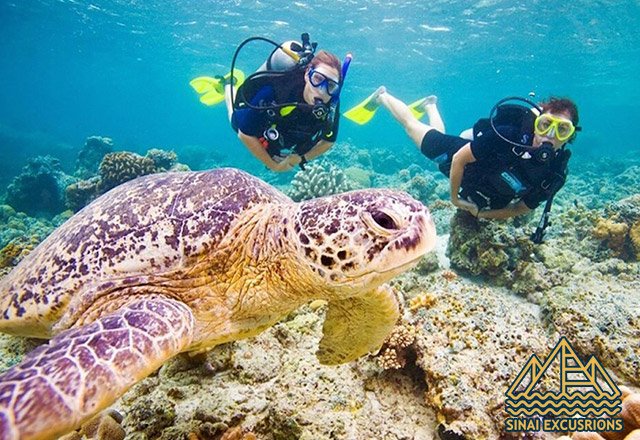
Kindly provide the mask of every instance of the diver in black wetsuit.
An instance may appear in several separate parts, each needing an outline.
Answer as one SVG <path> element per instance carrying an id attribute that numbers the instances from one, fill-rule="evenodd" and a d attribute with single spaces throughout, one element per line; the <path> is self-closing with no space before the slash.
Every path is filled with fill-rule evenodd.
<path id="1" fill-rule="evenodd" d="M 457 206 L 480 218 L 506 218 L 526 213 L 535 208 L 563 185 L 566 175 L 566 168 L 570 153 L 564 146 L 574 140 L 578 121 L 578 109 L 571 100 L 554 98 L 541 103 L 539 108 L 532 108 L 511 104 L 500 104 L 495 107 L 491 118 L 481 119 L 474 125 L 472 137 L 466 134 L 469 138 L 447 135 L 431 126 L 416 120 L 405 104 L 385 91 L 378 96 L 378 102 L 390 111 L 402 125 L 424 155 L 438 163 L 441 171 L 450 178 L 451 201 Z M 439 117 L 435 103 L 427 103 L 425 107 L 427 115 Z"/>
<path id="2" fill-rule="evenodd" d="M 489 118 L 480 119 L 472 129 L 464 131 L 461 137 L 444 134 L 444 127 L 434 100 L 425 100 L 423 109 L 435 126 L 419 122 L 406 104 L 391 95 L 382 87 L 376 93 L 375 100 L 390 111 L 425 156 L 437 162 L 441 171 L 450 178 L 450 196 L 453 204 L 479 218 L 503 219 L 527 213 L 536 208 L 542 201 L 547 201 L 540 225 L 532 239 L 540 243 L 547 222 L 553 196 L 564 184 L 567 173 L 567 164 L 571 154 L 565 145 L 575 140 L 579 119 L 577 105 L 567 98 L 551 98 L 538 105 L 521 98 L 508 98 L 495 105 Z M 527 106 L 505 103 L 513 100 L 526 102 Z"/>

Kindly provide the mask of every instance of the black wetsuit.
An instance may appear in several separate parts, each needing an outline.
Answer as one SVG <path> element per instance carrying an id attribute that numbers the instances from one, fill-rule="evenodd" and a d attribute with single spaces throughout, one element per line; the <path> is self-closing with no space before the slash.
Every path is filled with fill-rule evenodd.
<path id="1" fill-rule="evenodd" d="M 563 149 L 555 152 L 547 161 L 540 161 L 526 149 L 517 147 L 501 139 L 492 128 L 488 119 L 481 119 L 474 126 L 474 141 L 454 136 L 446 135 L 434 130 L 429 131 L 422 140 L 421 149 L 424 155 L 438 162 L 440 171 L 449 176 L 452 157 L 463 146 L 471 141 L 471 150 L 476 161 L 465 166 L 460 193 L 460 197 L 474 202 L 479 208 L 500 209 L 513 202 L 523 201 L 529 209 L 534 209 L 564 185 L 567 172 L 567 163 L 571 152 Z M 523 116 L 504 118 L 495 125 L 502 135 L 512 141 L 525 145 L 531 145 L 533 140 L 533 123 L 535 116 L 528 110 Z"/>
<path id="2" fill-rule="evenodd" d="M 269 108 L 269 106 L 288 103 L 304 103 L 303 92 L 305 84 L 303 68 L 285 72 L 265 72 L 249 78 L 238 90 L 236 99 L 239 104 L 232 117 L 232 126 L 236 131 L 240 130 L 245 134 L 259 139 L 271 157 L 284 156 L 293 153 L 302 155 L 310 151 L 319 140 L 335 142 L 338 133 L 339 113 L 338 105 L 329 106 L 330 110 L 323 116 L 319 118 L 314 113 L 312 106 L 306 105 L 278 108 Z M 255 107 L 266 107 L 261 109 L 247 107 L 246 102 Z"/>

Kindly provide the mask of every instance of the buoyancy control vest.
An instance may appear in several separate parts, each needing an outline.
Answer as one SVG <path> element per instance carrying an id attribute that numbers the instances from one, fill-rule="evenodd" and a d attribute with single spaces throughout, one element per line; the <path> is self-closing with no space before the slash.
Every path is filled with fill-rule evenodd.
<path id="1" fill-rule="evenodd" d="M 543 151 L 544 157 L 540 156 L 535 149 L 527 149 L 515 146 L 502 139 L 495 131 L 499 131 L 501 136 L 513 142 L 524 145 L 531 145 L 533 140 L 533 125 L 536 115 L 529 109 L 523 106 L 510 104 L 500 106 L 494 118 L 492 128 L 490 119 L 484 118 L 477 121 L 473 128 L 474 138 L 472 142 L 474 150 L 488 149 L 492 151 L 491 160 L 481 158 L 466 166 L 463 177 L 461 196 L 470 199 L 480 208 L 499 209 L 514 201 L 523 200 L 530 207 L 534 207 L 542 201 L 547 199 L 564 184 L 567 173 L 567 165 L 571 152 L 563 148 L 557 151 Z"/>

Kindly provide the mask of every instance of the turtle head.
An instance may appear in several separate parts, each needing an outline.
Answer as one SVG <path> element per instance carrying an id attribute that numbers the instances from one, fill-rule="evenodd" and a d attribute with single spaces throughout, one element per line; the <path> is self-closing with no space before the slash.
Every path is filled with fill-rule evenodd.
<path id="1" fill-rule="evenodd" d="M 365 287 L 375 287 L 410 268 L 426 253 L 434 247 L 436 236 L 434 223 L 426 207 L 406 193 L 381 189 L 367 189 L 314 199 L 300 203 L 295 225 L 295 232 L 305 264 L 331 289 L 356 292 Z"/>

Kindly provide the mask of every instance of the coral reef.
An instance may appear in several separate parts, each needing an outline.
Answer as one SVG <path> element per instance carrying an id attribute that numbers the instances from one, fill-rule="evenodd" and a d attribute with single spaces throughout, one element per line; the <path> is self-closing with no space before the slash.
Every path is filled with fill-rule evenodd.
<path id="1" fill-rule="evenodd" d="M 177 154 L 173 151 L 168 151 L 160 149 L 149 149 L 146 154 L 145 157 L 152 160 L 155 166 L 156 172 L 165 171 L 171 170 L 173 166 L 177 164 Z"/>
<path id="2" fill-rule="evenodd" d="M 81 209 L 95 199 L 101 194 L 101 179 L 97 175 L 88 179 L 79 181 L 68 186 L 65 190 L 65 194 L 66 204 L 68 208 L 75 212 L 79 211 Z"/>
<path id="3" fill-rule="evenodd" d="M 640 385 L 640 263 L 640 195 L 632 195 L 640 185 L 637 159 L 583 164 L 585 169 L 570 177 L 554 204 L 551 226 L 542 245 L 533 245 L 528 238 L 541 214 L 505 221 L 480 221 L 458 211 L 447 201 L 447 181 L 400 158 L 387 165 L 378 155 L 345 143 L 330 151 L 346 171 L 314 162 L 299 180 L 296 199 L 314 197 L 366 184 L 401 187 L 429 204 L 440 234 L 451 232 L 448 250 L 454 272 L 432 253 L 421 260 L 415 270 L 392 282 L 403 293 L 406 303 L 403 319 L 376 356 L 336 367 L 320 366 L 312 354 L 321 336 L 326 301 L 316 301 L 257 337 L 223 345 L 197 357 L 179 356 L 130 390 L 114 407 L 126 417 L 121 422 L 108 420 L 101 426 L 124 429 L 127 438 L 255 440 L 298 439 L 306 440 L 398 438 L 429 439 L 535 438 L 555 439 L 556 433 L 504 433 L 504 392 L 531 355 L 545 356 L 563 334 L 582 357 L 595 355 L 619 384 Z M 52 222 L 32 219 L 7 205 L 0 205 L 0 277 L 22 258 L 66 216 L 62 215 Z M 78 182 L 67 189 L 66 203 L 78 210 L 100 192 L 97 165 L 101 157 L 97 143 L 92 172 L 82 172 L 88 182 Z M 0 334 L 0 371 L 7 369 L 37 343 Z M 145 158 L 153 162 L 154 169 L 180 170 L 171 152 L 150 150 Z M 639 412 L 640 395 L 623 399 Z M 482 285 L 472 282 L 475 276 L 481 276 Z M 317 186 L 322 174 L 327 181 Z M 544 386 L 555 387 L 553 380 Z"/>
<path id="4" fill-rule="evenodd" d="M 435 192 L 436 184 L 437 186 L 436 179 L 431 174 L 422 173 L 411 177 L 407 184 L 403 188 L 416 199 L 420 200 L 423 204 L 428 205 L 437 199 Z"/>
<path id="5" fill-rule="evenodd" d="M 108 190 L 122 183 L 147 174 L 166 171 L 190 171 L 188 166 L 178 162 L 176 152 L 159 149 L 149 149 L 144 157 L 132 152 L 112 152 L 113 142 L 110 138 L 94 137 L 88 138 L 80 154 L 76 174 L 83 179 L 67 186 L 65 190 L 65 202 L 67 207 L 75 212 L 79 210 Z"/>
<path id="6" fill-rule="evenodd" d="M 114 410 L 110 410 L 99 414 L 90 420 L 77 430 L 60 438 L 59 440 L 81 440 L 85 439 L 106 440 L 124 440 L 125 436 L 125 432 L 121 425 L 123 418 L 121 414 Z"/>
<path id="7" fill-rule="evenodd" d="M 543 306 L 548 318 L 559 331 L 570 339 L 574 348 L 586 352 L 593 353 L 603 365 L 635 384 L 640 386 L 640 297 L 637 293 L 640 289 L 640 279 L 637 275 L 621 284 L 618 276 L 607 276 L 592 269 L 588 274 L 577 274 L 580 280 L 579 288 L 575 288 L 573 283 L 557 286 L 544 292 Z"/>
<path id="8" fill-rule="evenodd" d="M 458 210 L 451 219 L 451 230 L 450 239 L 447 251 L 451 262 L 451 266 L 466 273 L 491 277 L 497 284 L 508 285 L 513 281 L 513 275 L 519 263 L 535 261 L 535 253 L 537 249 L 525 231 L 526 219 L 516 218 L 504 221 L 477 220 L 467 212 Z"/>
<path id="9" fill-rule="evenodd" d="M 352 182 L 352 189 L 359 189 L 370 188 L 372 184 L 372 174 L 371 172 L 359 167 L 352 166 L 345 169 L 344 173 L 348 181 Z"/>
<path id="10" fill-rule="evenodd" d="M 64 173 L 58 159 L 51 156 L 38 156 L 29 160 L 22 173 L 15 177 L 7 188 L 6 203 L 10 205 L 15 209 L 26 213 L 32 216 L 38 216 L 51 217 L 65 210 L 64 191 L 67 186 L 75 181 L 75 178 Z"/>
<path id="11" fill-rule="evenodd" d="M 105 155 L 99 167 L 102 191 L 106 191 L 129 180 L 156 172 L 156 167 L 154 161 L 148 157 L 144 157 L 132 152 L 117 152 Z"/>
<path id="12" fill-rule="evenodd" d="M 60 224 L 68 218 L 68 213 L 64 213 L 54 218 L 50 221 L 43 219 L 38 219 L 30 217 L 22 212 L 16 212 L 13 208 L 8 205 L 0 205 L 0 276 L 5 274 L 16 265 L 38 244 L 48 235 L 52 232 L 55 227 Z"/>
<path id="13" fill-rule="evenodd" d="M 414 326 L 405 323 L 396 326 L 386 340 L 381 348 L 377 357 L 378 363 L 380 367 L 386 370 L 391 369 L 400 369 L 405 367 L 407 363 L 408 349 L 413 343 L 416 337 L 416 330 Z"/>
<path id="14" fill-rule="evenodd" d="M 0 270 L 7 268 L 11 268 L 15 266 L 39 244 L 40 238 L 36 236 L 18 236 L 5 245 L 0 251 Z"/>
<path id="15" fill-rule="evenodd" d="M 294 201 L 300 201 L 344 192 L 353 189 L 353 185 L 342 170 L 335 166 L 324 163 L 315 163 L 307 165 L 306 170 L 297 172 L 291 184 L 291 189 L 288 194 Z"/>
<path id="16" fill-rule="evenodd" d="M 553 338 L 539 323 L 535 308 L 505 291 L 477 286 L 461 278 L 442 273 L 418 278 L 405 293 L 411 305 L 412 315 L 411 321 L 418 330 L 413 346 L 417 354 L 416 364 L 423 370 L 427 386 L 426 397 L 427 403 L 437 411 L 437 418 L 447 433 L 447 438 L 504 438 L 506 434 L 502 431 L 507 414 L 504 410 L 505 391 L 532 354 L 546 354 Z M 403 278 L 413 277 L 409 274 Z"/>
<path id="17" fill-rule="evenodd" d="M 79 152 L 74 175 L 81 179 L 87 179 L 97 174 L 99 165 L 105 155 L 112 152 L 114 147 L 113 140 L 107 137 L 92 136 L 87 138 L 84 145 Z"/>
<path id="18" fill-rule="evenodd" d="M 628 261 L 640 261 L 640 193 L 610 204 L 605 208 L 603 217 L 598 220 L 593 230 L 593 235 L 596 239 L 601 240 L 602 244 L 612 251 L 613 256 L 621 258 Z"/>
<path id="19" fill-rule="evenodd" d="M 157 374 L 147 378 L 132 388 L 115 406 L 126 416 L 122 424 L 130 438 L 154 438 L 168 440 L 183 438 L 211 439 L 226 435 L 230 438 L 272 440 L 298 439 L 307 440 L 394 438 L 432 438 L 435 421 L 432 412 L 422 401 L 423 385 L 396 371 L 388 371 L 389 378 L 382 375 L 374 360 L 365 359 L 349 365 L 321 366 L 313 354 L 322 331 L 323 308 L 312 309 L 305 307 L 291 316 L 289 320 L 280 323 L 254 338 L 219 346 L 198 358 L 180 356 L 164 365 Z"/>

